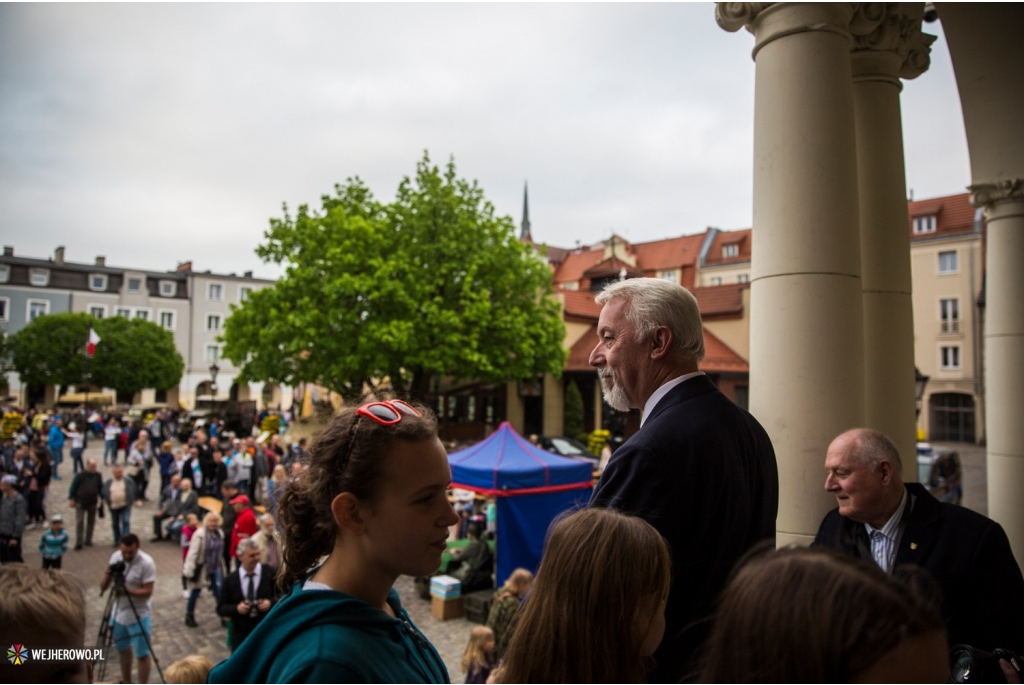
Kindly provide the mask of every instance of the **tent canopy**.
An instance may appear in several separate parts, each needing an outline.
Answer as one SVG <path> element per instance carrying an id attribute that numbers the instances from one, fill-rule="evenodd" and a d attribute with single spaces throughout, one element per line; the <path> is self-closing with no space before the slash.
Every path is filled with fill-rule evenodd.
<path id="1" fill-rule="evenodd" d="M 592 482 L 592 464 L 589 460 L 566 457 L 548 452 L 527 442 L 506 421 L 491 436 L 473 446 L 449 455 L 454 486 L 500 497 L 521 494 L 538 494 L 590 487 Z"/>

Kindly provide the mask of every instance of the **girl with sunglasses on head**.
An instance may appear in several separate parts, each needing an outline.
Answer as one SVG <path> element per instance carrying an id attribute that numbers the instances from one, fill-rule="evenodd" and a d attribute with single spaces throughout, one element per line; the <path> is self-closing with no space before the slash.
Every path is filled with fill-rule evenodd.
<path id="1" fill-rule="evenodd" d="M 449 676 L 439 654 L 407 617 L 392 586 L 399 575 L 426 576 L 438 569 L 451 526 L 459 521 L 446 496 L 451 476 L 446 454 L 437 436 L 435 419 L 427 408 L 395 400 L 346 409 L 333 418 L 313 445 L 308 469 L 288 485 L 279 504 L 283 561 L 277 582 L 286 595 L 228 659 L 211 672 L 209 682 L 449 682 Z"/>

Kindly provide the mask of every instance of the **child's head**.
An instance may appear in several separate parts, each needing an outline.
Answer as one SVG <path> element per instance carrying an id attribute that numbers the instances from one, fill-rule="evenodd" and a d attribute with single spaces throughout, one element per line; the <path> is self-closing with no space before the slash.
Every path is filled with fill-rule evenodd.
<path id="1" fill-rule="evenodd" d="M 0 645 L 22 644 L 29 648 L 83 648 L 85 635 L 85 597 L 77 580 L 69 574 L 53 570 L 32 569 L 22 564 L 11 564 L 0 567 L 0 586 L 5 590 L 0 596 Z M 30 659 L 18 667 L 17 678 L 24 682 L 91 682 L 91 663 L 83 661 L 70 662 L 40 661 Z"/>
<path id="2" fill-rule="evenodd" d="M 197 514 L 193 513 L 186 514 L 186 525 L 194 529 L 198 528 L 199 524 L 199 519 Z"/>
<path id="3" fill-rule="evenodd" d="M 502 593 L 506 592 L 517 597 L 522 597 L 529 591 L 534 579 L 534 575 L 529 570 L 522 568 L 516 568 L 509 576 L 502 589 Z"/>
<path id="4" fill-rule="evenodd" d="M 612 510 L 588 508 L 561 519 L 551 529 L 542 561 L 506 656 L 505 682 L 642 682 L 646 676 L 646 659 L 659 644 L 664 628 L 664 610 L 671 578 L 671 557 L 666 543 L 654 528 L 641 519 Z"/>
<path id="5" fill-rule="evenodd" d="M 166 673 L 167 683 L 186 684 L 206 683 L 208 674 L 213 665 L 207 657 L 200 655 L 191 655 L 173 663 L 168 668 Z"/>
<path id="6" fill-rule="evenodd" d="M 941 682 L 948 679 L 945 632 L 941 618 L 930 601 L 868 561 L 857 560 L 825 549 L 800 547 L 775 550 L 753 555 L 737 568 L 722 595 L 701 679 L 705 682 L 869 682 Z M 919 670 L 915 673 L 890 674 L 877 669 L 888 665 L 886 655 L 899 656 L 898 660 Z M 913 657 L 897 653 L 900 648 L 913 648 Z"/>
<path id="7" fill-rule="evenodd" d="M 330 554 L 338 544 L 358 544 L 357 554 L 364 555 L 375 567 L 390 573 L 427 576 L 439 566 L 448 535 L 448 527 L 458 521 L 446 497 L 451 474 L 446 455 L 436 434 L 436 421 L 428 408 L 419 405 L 372 403 L 359 408 L 346 408 L 333 418 L 313 444 L 308 467 L 285 491 L 279 505 L 280 526 L 283 537 L 283 564 L 278 583 L 285 589 L 304 577 L 323 555 Z M 377 411 L 384 420 L 393 420 L 396 410 L 401 418 L 385 425 L 365 414 Z M 419 414 L 410 414 L 403 406 Z"/>
<path id="8" fill-rule="evenodd" d="M 492 653 L 495 647 L 495 636 L 492 630 L 486 626 L 478 625 L 473 628 L 461 664 L 463 672 L 468 672 L 473 665 L 484 665 L 489 663 L 488 655 Z"/>
<path id="9" fill-rule="evenodd" d="M 51 518 L 50 522 L 51 524 L 51 528 L 55 531 L 60 531 L 63 527 L 63 519 L 62 515 L 58 514 L 54 514 Z"/>

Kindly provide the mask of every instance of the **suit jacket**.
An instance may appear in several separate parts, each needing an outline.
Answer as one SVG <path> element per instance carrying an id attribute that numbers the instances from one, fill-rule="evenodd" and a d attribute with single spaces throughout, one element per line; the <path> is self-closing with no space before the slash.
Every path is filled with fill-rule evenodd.
<path id="1" fill-rule="evenodd" d="M 894 568 L 902 564 L 911 564 L 925 569 L 942 589 L 942 615 L 947 622 L 950 644 L 967 644 L 988 651 L 998 647 L 1024 651 L 1024 578 L 1011 550 L 1007 536 L 999 524 L 966 508 L 938 501 L 919 483 L 909 483 L 904 485 L 912 497 L 907 505 L 912 505 L 895 559 Z M 871 561 L 870 542 L 864 525 L 840 515 L 837 508 L 826 515 L 815 538 L 815 544 Z"/>
<path id="2" fill-rule="evenodd" d="M 232 619 L 232 628 L 231 647 L 234 651 L 268 613 L 260 612 L 255 618 L 248 615 L 240 615 L 237 610 L 237 605 L 247 598 L 246 593 L 247 588 L 242 588 L 241 569 L 228 575 L 224 582 L 218 607 L 218 615 Z M 261 570 L 260 581 L 255 590 L 256 599 L 269 599 L 273 607 L 277 600 L 276 581 L 277 571 L 275 567 L 263 564 Z"/>
<path id="3" fill-rule="evenodd" d="M 694 666 L 693 659 L 709 635 L 709 617 L 736 561 L 762 540 L 774 541 L 778 499 L 778 475 L 774 451 L 767 433 L 752 416 L 720 393 L 707 376 L 698 376 L 679 384 L 657 403 L 641 429 L 613 454 L 593 494 L 590 506 L 610 507 L 643 518 L 660 532 L 671 549 L 674 576 L 667 605 L 665 637 L 655 654 L 657 665 L 651 682 L 676 682 Z"/>

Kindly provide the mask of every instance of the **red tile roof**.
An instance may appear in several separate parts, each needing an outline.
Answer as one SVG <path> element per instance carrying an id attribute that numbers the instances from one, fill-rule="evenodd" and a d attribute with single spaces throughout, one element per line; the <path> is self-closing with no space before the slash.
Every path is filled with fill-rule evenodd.
<path id="1" fill-rule="evenodd" d="M 633 250 L 637 257 L 637 267 L 647 272 L 676 269 L 695 264 L 704 238 L 704 233 L 642 243 L 632 244 Z M 648 273 L 647 275 L 653 276 L 656 274 Z"/>
<path id="2" fill-rule="evenodd" d="M 743 307 L 743 290 L 750 287 L 750 283 L 735 283 L 716 286 L 692 288 L 691 291 L 697 300 L 702 317 L 738 314 L 742 313 Z"/>
<path id="3" fill-rule="evenodd" d="M 705 357 L 700 366 L 701 370 L 710 373 L 749 373 L 749 365 L 740 356 L 706 328 L 704 328 Z M 597 328 L 594 324 L 589 330 L 580 337 L 570 350 L 565 371 L 589 371 L 594 369 L 589 363 L 589 357 L 597 342 Z"/>
<path id="4" fill-rule="evenodd" d="M 708 251 L 705 261 L 705 265 L 714 265 L 751 262 L 752 248 L 752 228 L 733 231 L 721 231 L 716 234 Z M 736 257 L 723 258 L 723 246 L 734 243 L 739 245 Z"/>
<path id="5" fill-rule="evenodd" d="M 584 271 L 583 276 L 589 278 L 618 274 L 622 269 L 626 269 L 627 274 L 636 277 L 643 275 L 642 271 L 624 262 L 613 256 L 603 261 Z"/>
<path id="6" fill-rule="evenodd" d="M 974 230 L 975 208 L 970 204 L 968 192 L 953 195 L 908 202 L 908 227 L 912 240 L 921 240 L 946 235 L 969 233 Z M 936 232 L 918 235 L 913 233 L 913 219 L 920 216 L 936 215 Z"/>
<path id="7" fill-rule="evenodd" d="M 574 252 L 567 254 L 558 266 L 553 276 L 554 283 L 578 282 L 583 277 L 583 273 L 603 260 L 604 249 L 590 249 L 580 252 Z"/>
<path id="8" fill-rule="evenodd" d="M 564 295 L 564 311 L 566 316 L 570 316 L 582 318 L 591 318 L 595 320 L 599 317 L 602 305 L 596 303 L 595 298 L 596 294 L 588 291 L 561 291 Z"/>
<path id="9" fill-rule="evenodd" d="M 590 371 L 594 369 L 589 363 L 589 357 L 597 342 L 597 327 L 595 323 L 584 333 L 570 349 L 568 359 L 566 365 L 565 370 L 570 371 Z"/>

